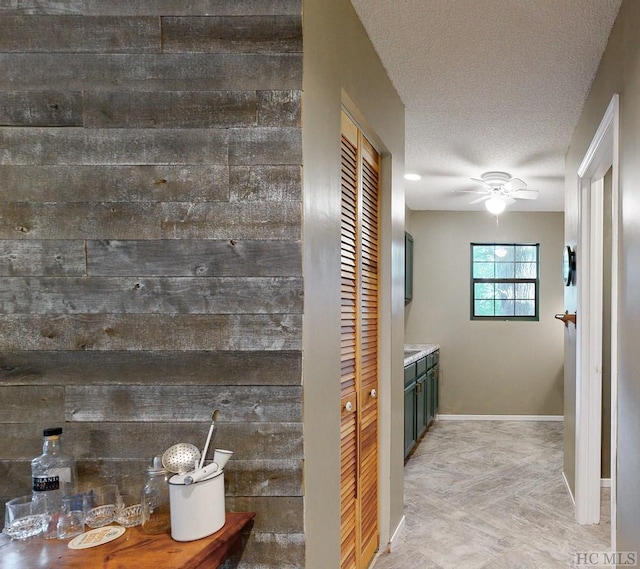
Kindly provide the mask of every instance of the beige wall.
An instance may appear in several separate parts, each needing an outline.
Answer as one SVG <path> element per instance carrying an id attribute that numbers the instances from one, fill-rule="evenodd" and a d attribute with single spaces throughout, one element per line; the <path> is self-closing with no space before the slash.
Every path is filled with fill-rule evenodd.
<path id="1" fill-rule="evenodd" d="M 406 309 L 406 342 L 411 343 L 433 342 L 441 345 L 441 389 L 440 414 L 561 415 L 563 408 L 563 326 L 553 316 L 562 311 L 564 285 L 561 276 L 561 258 L 563 239 L 563 214 L 505 212 L 496 226 L 495 218 L 484 212 L 411 211 L 406 224 L 414 239 L 414 300 Z M 540 243 L 540 320 L 536 322 L 490 321 L 470 321 L 470 242 L 517 242 Z"/>
<path id="2" fill-rule="evenodd" d="M 381 547 L 385 546 L 403 514 L 403 387 L 402 383 L 404 203 L 402 174 L 404 165 L 404 109 L 348 0 L 304 0 L 303 135 L 304 189 L 304 257 L 305 303 L 303 329 L 303 371 L 304 393 L 306 569 L 339 567 L 340 446 L 339 439 L 340 409 L 340 319 L 339 269 L 340 265 L 340 112 L 345 103 L 365 131 L 383 152 L 381 316 L 380 439 Z"/>
<path id="3" fill-rule="evenodd" d="M 617 550 L 636 551 L 640 549 L 640 446 L 640 352 L 637 343 L 640 331 L 640 162 L 638 155 L 640 148 L 640 43 L 637 38 L 640 27 L 640 3 L 635 0 L 624 0 L 593 84 L 572 139 L 566 158 L 566 204 L 565 237 L 568 243 L 576 243 L 578 232 L 578 202 L 576 172 L 594 135 L 612 96 L 618 92 L 620 96 L 620 160 L 619 183 L 621 211 L 619 222 L 620 250 L 619 264 L 618 335 L 618 418 L 617 503 Z M 575 373 L 565 378 L 565 422 L 575 422 Z M 565 473 L 572 485 L 574 480 L 575 440 L 573 431 L 565 433 Z M 566 306 L 572 312 L 576 305 L 575 291 L 567 291 Z M 567 351 L 567 364 L 576 356 Z"/>

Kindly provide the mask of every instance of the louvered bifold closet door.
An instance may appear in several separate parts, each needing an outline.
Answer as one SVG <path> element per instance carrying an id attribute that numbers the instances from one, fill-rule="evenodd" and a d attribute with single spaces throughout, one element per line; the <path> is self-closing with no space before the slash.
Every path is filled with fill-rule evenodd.
<path id="1" fill-rule="evenodd" d="M 357 261 L 358 208 L 357 191 L 359 185 L 358 172 L 358 133 L 355 125 L 343 115 L 342 123 L 341 162 L 341 183 L 342 187 L 341 204 L 341 459 L 341 569 L 356 569 L 359 555 L 358 538 L 359 526 L 357 498 L 358 454 L 356 398 L 356 365 L 358 282 L 359 267 Z"/>
<path id="2" fill-rule="evenodd" d="M 375 150 L 349 118 L 343 113 L 342 123 L 341 286 L 341 569 L 364 569 L 369 565 L 378 546 L 378 316 L 378 197 L 379 159 Z"/>
<path id="3" fill-rule="evenodd" d="M 361 153 L 362 157 L 361 212 L 361 270 L 360 293 L 360 346 L 359 385 L 360 391 L 358 411 L 359 415 L 359 464 L 360 468 L 359 485 L 359 500 L 361 511 L 361 567 L 367 567 L 373 558 L 378 546 L 378 346 L 378 299 L 379 215 L 378 211 L 379 165 L 378 154 L 366 139 L 362 136 Z"/>

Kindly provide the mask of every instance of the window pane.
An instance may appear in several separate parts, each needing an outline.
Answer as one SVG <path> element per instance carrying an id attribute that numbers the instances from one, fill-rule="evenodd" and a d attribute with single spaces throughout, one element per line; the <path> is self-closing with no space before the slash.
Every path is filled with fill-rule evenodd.
<path id="1" fill-rule="evenodd" d="M 537 277 L 536 272 L 536 263 L 516 263 L 515 266 L 516 266 L 515 277 L 518 278 L 529 278 L 534 279 Z"/>
<path id="2" fill-rule="evenodd" d="M 537 246 L 522 246 L 520 245 L 515 247 L 516 251 L 516 260 L 523 262 L 537 262 Z"/>
<path id="3" fill-rule="evenodd" d="M 494 300 L 476 300 L 474 303 L 474 316 L 494 316 Z"/>
<path id="4" fill-rule="evenodd" d="M 473 278 L 478 278 L 482 279 L 487 278 L 494 278 L 494 263 L 484 262 L 473 262 Z"/>
<path id="5" fill-rule="evenodd" d="M 514 270 L 514 263 L 495 263 L 495 278 L 499 278 L 506 279 L 515 277 Z"/>
<path id="6" fill-rule="evenodd" d="M 494 245 L 474 245 L 472 249 L 473 249 L 473 262 L 481 261 L 492 262 L 494 261 Z"/>
<path id="7" fill-rule="evenodd" d="M 513 283 L 496 283 L 495 286 L 496 292 L 495 297 L 498 299 L 513 299 L 514 297 L 515 288 Z"/>
<path id="8" fill-rule="evenodd" d="M 494 299 L 494 283 L 476 283 L 474 286 L 474 299 Z"/>
<path id="9" fill-rule="evenodd" d="M 515 316 L 535 316 L 535 300 L 516 300 L 516 309 Z"/>
<path id="10" fill-rule="evenodd" d="M 515 298 L 520 299 L 535 299 L 535 283 L 519 283 L 515 285 Z"/>
<path id="11" fill-rule="evenodd" d="M 495 300 L 495 312 L 496 316 L 514 316 L 514 300 Z"/>
<path id="12" fill-rule="evenodd" d="M 514 262 L 514 246 L 510 245 L 495 245 L 495 260 L 502 262 Z"/>

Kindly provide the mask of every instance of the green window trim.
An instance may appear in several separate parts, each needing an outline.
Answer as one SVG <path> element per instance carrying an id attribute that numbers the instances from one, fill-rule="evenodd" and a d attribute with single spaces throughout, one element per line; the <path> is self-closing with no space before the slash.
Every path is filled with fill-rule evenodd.
<path id="1" fill-rule="evenodd" d="M 539 321 L 539 275 L 540 271 L 539 254 L 539 244 L 523 243 L 470 243 L 470 320 L 511 321 Z"/>

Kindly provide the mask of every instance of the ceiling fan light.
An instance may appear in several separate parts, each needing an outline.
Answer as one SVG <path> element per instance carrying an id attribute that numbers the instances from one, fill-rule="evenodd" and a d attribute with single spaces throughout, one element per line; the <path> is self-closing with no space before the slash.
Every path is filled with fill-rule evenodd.
<path id="1" fill-rule="evenodd" d="M 499 197 L 494 196 L 489 199 L 485 201 L 485 207 L 490 213 L 494 215 L 498 215 L 504 211 L 506 207 L 506 202 Z"/>

